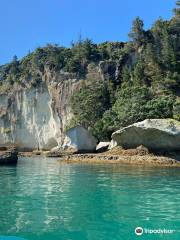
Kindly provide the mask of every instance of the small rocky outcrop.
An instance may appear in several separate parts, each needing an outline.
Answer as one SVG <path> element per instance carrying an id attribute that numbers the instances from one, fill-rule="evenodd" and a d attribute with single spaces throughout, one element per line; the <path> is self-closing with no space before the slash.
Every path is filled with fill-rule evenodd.
<path id="1" fill-rule="evenodd" d="M 47 158 L 48 157 L 61 157 L 71 155 L 77 153 L 78 151 L 75 147 L 71 146 L 67 146 L 67 145 L 63 148 L 61 147 L 57 147 L 50 150 L 52 151 L 50 151 L 45 154 Z"/>
<path id="2" fill-rule="evenodd" d="M 98 152 L 103 152 L 107 150 L 110 144 L 110 142 L 101 142 L 97 145 L 96 150 Z"/>
<path id="3" fill-rule="evenodd" d="M 10 149 L 5 151 L 0 151 L 0 165 L 5 165 L 16 164 L 18 160 L 18 152 L 14 149 Z"/>
<path id="4" fill-rule="evenodd" d="M 66 132 L 67 138 L 68 136 L 67 142 L 63 145 L 64 149 L 71 147 L 77 149 L 78 152 L 94 152 L 96 149 L 97 141 L 95 137 L 91 134 L 91 132 L 81 126 L 77 126 L 70 129 Z"/>
<path id="5" fill-rule="evenodd" d="M 141 122 L 136 123 L 129 126 L 121 129 L 117 131 L 112 134 L 112 141 L 118 143 L 116 144 L 125 148 L 135 148 L 141 145 L 142 145 L 151 150 L 164 151 L 179 151 L 180 149 L 180 122 L 176 121 L 172 119 L 148 119 Z"/>

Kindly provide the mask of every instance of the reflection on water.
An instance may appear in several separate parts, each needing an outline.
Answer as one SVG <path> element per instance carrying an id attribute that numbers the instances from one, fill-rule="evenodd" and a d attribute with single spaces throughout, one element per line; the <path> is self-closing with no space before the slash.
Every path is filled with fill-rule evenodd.
<path id="1" fill-rule="evenodd" d="M 180 208 L 179 204 L 180 194 L 180 170 L 176 168 L 157 168 L 109 165 L 82 165 L 78 164 L 74 165 L 59 164 L 56 160 L 51 159 L 33 158 L 22 158 L 16 167 L 0 167 L 0 235 L 14 235 L 24 237 L 28 239 L 57 239 L 96 240 L 136 239 L 134 233 L 135 227 L 140 226 L 150 228 L 161 228 L 180 229 Z M 148 239 L 161 239 L 161 236 L 152 236 Z M 180 239 L 177 232 L 171 239 Z M 162 236 L 164 240 L 166 236 Z"/>

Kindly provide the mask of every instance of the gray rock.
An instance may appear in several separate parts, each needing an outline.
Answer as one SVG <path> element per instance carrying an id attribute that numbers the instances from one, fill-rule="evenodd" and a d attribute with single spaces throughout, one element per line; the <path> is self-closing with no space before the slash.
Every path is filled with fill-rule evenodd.
<path id="1" fill-rule="evenodd" d="M 0 152 L 0 165 L 7 165 L 16 164 L 18 160 L 18 152 L 14 149 L 11 150 Z"/>
<path id="2" fill-rule="evenodd" d="M 180 122 L 176 121 L 172 119 L 148 119 L 141 122 L 136 123 L 129 126 L 121 129 L 117 131 L 112 134 L 112 140 L 118 144 L 116 145 L 119 145 L 125 148 L 135 148 L 141 145 L 142 145 L 152 150 L 162 150 L 167 151 L 176 150 L 180 150 Z"/>
<path id="3" fill-rule="evenodd" d="M 53 147 L 50 151 L 51 152 L 58 152 L 62 149 L 61 148 L 60 146 L 55 146 L 57 147 Z"/>
<path id="4" fill-rule="evenodd" d="M 117 142 L 116 141 L 112 139 L 109 145 L 108 149 L 110 150 L 117 146 Z"/>
<path id="5" fill-rule="evenodd" d="M 67 136 L 69 140 L 67 141 L 65 145 L 69 147 L 73 147 L 77 149 L 77 151 L 79 151 L 92 152 L 96 150 L 97 141 L 95 137 L 91 134 L 91 132 L 81 126 L 77 126 L 70 129 L 66 132 L 66 136 Z"/>

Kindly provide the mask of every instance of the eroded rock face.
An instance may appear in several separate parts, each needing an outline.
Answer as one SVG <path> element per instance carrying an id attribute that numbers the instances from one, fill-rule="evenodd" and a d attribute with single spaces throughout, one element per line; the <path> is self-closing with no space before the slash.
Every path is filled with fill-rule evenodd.
<path id="1" fill-rule="evenodd" d="M 170 119 L 148 119 L 143 121 L 142 121 L 121 129 L 113 133 L 112 136 L 113 141 L 117 143 L 117 145 L 121 146 L 125 148 L 135 148 L 141 145 L 142 145 L 152 150 L 160 150 L 167 151 L 180 150 L 180 122 Z"/>
<path id="2" fill-rule="evenodd" d="M 69 141 L 67 141 L 66 146 L 70 146 L 74 147 L 78 151 L 92 152 L 96 150 L 97 141 L 89 131 L 84 128 L 80 126 L 76 126 L 76 127 L 69 129 L 66 133 L 66 134 L 69 139 Z"/>
<path id="3" fill-rule="evenodd" d="M 6 112 L 3 117 L 0 118 L 0 140 L 1 144 L 14 143 L 18 148 L 28 150 L 39 148 L 40 149 L 47 149 L 58 145 L 59 137 L 60 122 L 56 113 L 54 113 L 51 106 L 52 104 L 52 98 L 50 93 L 45 86 L 43 88 L 39 89 L 22 90 L 18 91 L 13 95 L 9 96 L 5 95 L 0 97 L 0 108 L 6 109 Z"/>
<path id="4" fill-rule="evenodd" d="M 15 86 L 7 93 L 3 95 L 0 95 L 0 145 L 12 143 L 18 147 L 18 150 L 32 150 L 36 149 L 45 150 L 49 150 L 57 146 L 61 147 L 65 141 L 65 129 L 72 117 L 72 112 L 70 106 L 70 101 L 71 97 L 75 91 L 78 91 L 82 84 L 88 82 L 90 78 L 99 81 L 105 81 L 109 79 L 108 74 L 111 75 L 113 70 L 115 77 L 115 69 L 118 75 L 118 69 L 115 62 L 110 62 L 104 63 L 102 62 L 96 65 L 88 67 L 88 72 L 85 79 L 81 79 L 74 73 L 69 73 L 61 71 L 57 72 L 46 66 L 45 67 L 43 72 L 39 72 L 42 82 L 35 87 L 28 86 L 28 80 L 24 80 L 22 85 Z"/>
<path id="5" fill-rule="evenodd" d="M 67 123 L 72 118 L 71 108 L 70 110 L 69 102 L 73 92 L 77 90 L 81 84 L 81 80 L 66 79 L 60 75 L 54 76 L 49 73 L 46 75 L 46 82 L 44 79 L 41 85 L 36 88 L 22 88 L 14 91 L 8 94 L 0 95 L 0 145 L 12 143 L 16 145 L 19 150 L 26 151 L 30 151 L 35 149 L 48 150 L 52 149 L 54 147 L 62 145 L 64 140 L 64 130 Z"/>

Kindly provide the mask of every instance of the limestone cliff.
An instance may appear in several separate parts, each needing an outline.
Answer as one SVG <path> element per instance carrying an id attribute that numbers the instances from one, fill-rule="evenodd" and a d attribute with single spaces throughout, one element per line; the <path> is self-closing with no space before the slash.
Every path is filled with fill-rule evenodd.
<path id="1" fill-rule="evenodd" d="M 95 78 L 100 81 L 105 81 L 108 77 L 109 70 L 112 77 L 113 74 L 115 81 L 118 73 L 118 65 L 114 62 L 105 63 L 100 62 L 97 66 L 89 66 L 87 76 L 83 79 L 78 78 L 77 75 L 59 71 L 50 70 L 47 66 L 41 76 L 41 83 L 34 87 L 25 87 L 21 86 L 15 87 L 6 93 L 0 95 L 0 145 L 5 144 L 12 143 L 16 144 L 19 149 L 23 150 L 44 149 L 48 150 L 58 145 L 62 145 L 64 140 L 64 131 L 66 126 L 72 115 L 69 103 L 73 92 L 78 90 L 82 83 L 87 81 L 91 78 Z"/>

